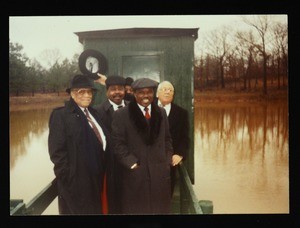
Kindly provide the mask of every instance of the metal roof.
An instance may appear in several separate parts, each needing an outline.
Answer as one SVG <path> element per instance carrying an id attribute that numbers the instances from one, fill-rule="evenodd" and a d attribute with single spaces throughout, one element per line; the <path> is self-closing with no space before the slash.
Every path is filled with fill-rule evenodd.
<path id="1" fill-rule="evenodd" d="M 189 36 L 194 37 L 195 41 L 198 37 L 198 32 L 199 28 L 129 28 L 125 29 L 103 30 L 90 31 L 76 32 L 75 33 L 79 38 L 79 42 L 82 43 L 84 39 L 107 38 L 129 38 L 152 37 L 164 37 L 185 36 Z"/>

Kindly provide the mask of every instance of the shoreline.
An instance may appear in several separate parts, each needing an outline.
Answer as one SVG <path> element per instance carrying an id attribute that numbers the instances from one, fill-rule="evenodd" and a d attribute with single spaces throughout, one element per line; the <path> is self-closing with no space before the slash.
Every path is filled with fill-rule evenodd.
<path id="1" fill-rule="evenodd" d="M 268 94 L 265 96 L 262 95 L 261 91 L 249 92 L 237 92 L 222 90 L 204 90 L 206 91 L 194 90 L 194 106 L 198 107 L 201 105 L 239 105 L 256 104 L 260 104 L 270 102 L 288 102 L 288 90 L 278 90 L 274 91 L 270 90 Z M 69 99 L 69 93 L 62 92 L 59 96 L 55 93 L 48 93 L 46 94 L 36 93 L 35 96 L 21 96 L 17 97 L 13 96 L 9 97 L 9 111 L 33 110 L 43 108 L 53 108 L 63 106 L 65 101 Z"/>
<path id="2" fill-rule="evenodd" d="M 58 107 L 64 105 L 64 102 L 69 99 L 69 94 L 65 93 L 61 93 L 58 97 L 57 93 L 50 93 L 44 94 L 38 93 L 34 95 L 36 96 L 17 96 L 19 97 L 13 96 L 9 97 L 9 111 L 21 111 L 38 109 L 43 108 L 53 108 Z"/>

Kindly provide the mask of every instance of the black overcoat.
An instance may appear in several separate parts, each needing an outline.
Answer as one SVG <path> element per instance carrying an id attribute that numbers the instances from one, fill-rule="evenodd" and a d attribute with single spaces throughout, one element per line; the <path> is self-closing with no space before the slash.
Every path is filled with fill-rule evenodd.
<path id="1" fill-rule="evenodd" d="M 66 102 L 65 106 L 53 110 L 49 120 L 49 128 L 48 147 L 51 161 L 54 163 L 54 172 L 56 176 L 58 185 L 58 197 L 64 199 L 70 211 L 70 214 L 102 214 L 101 203 L 101 191 L 103 183 L 103 179 L 105 168 L 105 158 L 107 153 L 109 153 L 109 146 L 103 151 L 102 145 L 99 143 L 84 114 L 71 97 L 70 101 Z M 109 145 L 109 133 L 101 122 L 97 111 L 89 106 L 89 111 L 97 121 L 103 130 L 106 136 L 106 140 Z"/>
<path id="2" fill-rule="evenodd" d="M 112 151 L 114 147 L 111 147 L 111 153 L 109 153 L 109 155 L 107 159 L 107 167 L 106 171 L 107 179 L 107 188 L 108 204 L 109 214 L 120 214 L 121 212 L 121 207 L 120 180 L 119 181 L 120 176 L 118 175 L 119 169 L 118 165 L 115 161 L 115 159 Z M 112 105 L 111 104 L 107 98 L 103 103 L 94 106 L 94 108 L 98 111 L 100 119 L 105 126 L 111 134 L 111 127 L 114 110 Z M 127 106 L 129 102 L 124 100 L 125 106 Z"/>
<path id="3" fill-rule="evenodd" d="M 131 101 L 127 106 L 114 112 L 112 127 L 112 139 L 117 161 L 122 165 L 122 213 L 127 214 L 166 214 L 171 213 L 171 209 L 170 168 L 173 151 L 172 144 L 167 117 L 165 110 L 159 107 L 152 101 L 151 118 L 149 125 L 135 101 Z M 138 163 L 139 167 L 135 169 L 130 169 L 134 163 Z"/>
<path id="4" fill-rule="evenodd" d="M 168 117 L 170 132 L 172 138 L 174 154 L 177 154 L 183 157 L 183 161 L 187 159 L 190 142 L 189 133 L 189 122 L 188 111 L 172 102 L 171 103 L 171 108 Z M 171 169 L 171 188 L 173 194 L 176 182 L 176 171 L 178 166 L 172 166 Z"/>

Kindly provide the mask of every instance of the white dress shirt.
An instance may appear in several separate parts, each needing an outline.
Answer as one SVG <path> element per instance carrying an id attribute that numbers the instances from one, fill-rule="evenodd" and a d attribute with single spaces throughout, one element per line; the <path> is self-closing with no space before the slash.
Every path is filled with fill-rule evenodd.
<path id="1" fill-rule="evenodd" d="M 123 99 L 122 102 L 120 105 L 115 104 L 115 103 L 108 99 L 108 100 L 113 107 L 114 111 L 118 110 L 120 108 L 118 108 L 121 104 L 124 108 L 125 107 L 125 103 Z"/>
<path id="2" fill-rule="evenodd" d="M 166 111 L 168 117 L 171 109 L 171 103 L 168 104 L 164 106 L 165 105 L 161 105 L 163 104 L 158 100 L 158 106 L 163 107 Z"/>

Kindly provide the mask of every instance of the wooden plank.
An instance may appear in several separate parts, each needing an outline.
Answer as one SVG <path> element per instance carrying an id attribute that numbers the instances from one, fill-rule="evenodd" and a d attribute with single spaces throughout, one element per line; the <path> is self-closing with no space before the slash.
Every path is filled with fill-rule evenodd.
<path id="1" fill-rule="evenodd" d="M 182 203 L 188 203 L 190 212 L 192 213 L 199 214 L 203 214 L 203 212 L 199 204 L 199 202 L 196 196 L 190 179 L 186 169 L 182 162 L 179 165 L 179 172 L 181 180 L 181 190 L 185 192 L 181 192 L 181 193 L 185 199 L 182 200 Z M 183 210 L 187 210 L 185 208 L 185 206 Z M 186 202 L 183 201 L 188 201 Z"/>
<path id="2" fill-rule="evenodd" d="M 27 204 L 26 209 L 26 214 L 31 215 L 41 215 L 44 211 L 58 195 L 57 190 L 57 182 L 55 178 L 51 183 L 50 183 Z"/>

